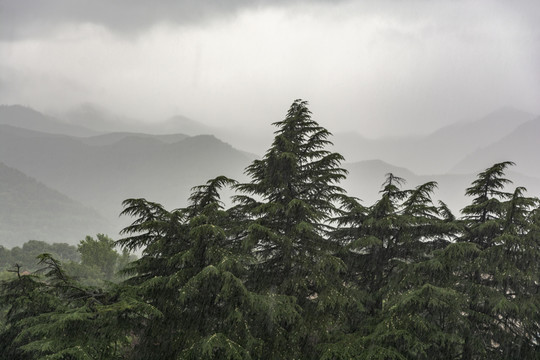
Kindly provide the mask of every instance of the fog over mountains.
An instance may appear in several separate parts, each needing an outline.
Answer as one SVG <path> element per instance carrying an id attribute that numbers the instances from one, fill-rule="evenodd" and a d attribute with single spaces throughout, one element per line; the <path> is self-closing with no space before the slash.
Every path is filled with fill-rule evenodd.
<path id="1" fill-rule="evenodd" d="M 170 209 L 185 205 L 190 188 L 218 175 L 225 175 L 245 182 L 244 169 L 271 144 L 272 133 L 252 133 L 236 128 L 214 128 L 182 116 L 173 117 L 159 124 L 131 123 L 97 108 L 87 107 L 85 111 L 65 113 L 61 120 L 24 106 L 0 106 L 0 215 L 0 245 L 11 246 L 33 239 L 75 244 L 86 235 L 105 232 L 113 237 L 130 219 L 118 218 L 123 199 L 134 197 L 143 197 L 163 204 Z M 366 206 L 375 202 L 386 173 L 390 172 L 407 180 L 406 187 L 412 187 L 431 180 L 438 181 L 439 187 L 433 198 L 444 201 L 457 213 L 469 201 L 464 196 L 465 190 L 475 178 L 477 173 L 497 162 L 509 160 L 518 163 L 507 175 L 517 185 L 528 187 L 531 196 L 540 195 L 540 165 L 536 159 L 539 148 L 540 120 L 538 116 L 510 108 L 503 108 L 481 118 L 444 127 L 428 135 L 411 137 L 370 139 L 356 133 L 337 133 L 331 140 L 336 145 L 330 149 L 342 153 L 348 161 L 343 165 L 351 172 L 343 184 L 349 194 L 363 200 Z"/>
<path id="2" fill-rule="evenodd" d="M 540 162 L 538 161 L 540 132 L 540 118 L 539 117 L 523 123 L 508 134 L 496 141 L 480 148 L 466 156 L 449 171 L 453 172 L 466 173 L 472 171 L 481 167 L 483 162 L 487 160 L 496 161 L 510 157 L 516 162 L 516 170 L 525 174 L 537 177 L 540 177 Z"/>
<path id="3" fill-rule="evenodd" d="M 456 123 L 442 128 L 430 134 L 424 136 L 395 138 L 367 139 L 356 133 L 336 134 L 334 141 L 337 151 L 342 153 L 349 161 L 355 161 L 373 159 L 379 159 L 408 168 L 420 174 L 433 174 L 454 172 L 454 167 L 468 156 L 475 153 L 476 165 L 468 168 L 462 167 L 468 172 L 475 172 L 484 168 L 495 161 L 501 161 L 500 156 L 494 156 L 489 152 L 479 152 L 480 150 L 500 141 L 506 144 L 505 150 L 498 152 L 507 157 L 502 160 L 514 159 L 517 163 L 524 156 L 533 157 L 532 153 L 523 153 L 513 146 L 521 142 L 519 136 L 512 138 L 505 138 L 511 133 L 526 123 L 539 123 L 538 116 L 510 108 L 502 108 L 477 120 Z M 540 167 L 527 169 L 530 175 L 540 176 Z"/>
<path id="4" fill-rule="evenodd" d="M 92 233 L 99 229 L 103 232 L 109 232 L 115 229 L 112 222 L 108 221 L 96 211 L 85 206 L 50 188 L 17 170 L 0 163 L 0 244 L 9 247 L 19 245 L 30 239 L 38 239 L 51 243 L 60 240 L 76 243 L 84 238 L 86 233 Z"/>
<path id="5" fill-rule="evenodd" d="M 82 203 L 92 207 L 109 218 L 118 216 L 121 210 L 121 202 L 128 197 L 144 197 L 163 203 L 168 206 L 180 206 L 189 194 L 189 188 L 217 175 L 222 174 L 237 178 L 254 156 L 234 148 L 211 135 L 201 135 L 190 137 L 182 134 L 158 135 L 131 133 L 114 133 L 85 137 L 76 137 L 63 134 L 50 134 L 8 125 L 0 125 L 0 145 L 1 161 L 13 167 Z"/>

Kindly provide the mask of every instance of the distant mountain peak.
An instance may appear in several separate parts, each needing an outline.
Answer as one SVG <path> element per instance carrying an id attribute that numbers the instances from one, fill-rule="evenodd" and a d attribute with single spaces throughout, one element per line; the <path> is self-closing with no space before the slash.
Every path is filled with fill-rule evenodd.
<path id="1" fill-rule="evenodd" d="M 513 161 L 517 164 L 516 169 L 523 174 L 536 177 L 540 177 L 540 167 L 537 160 L 537 156 L 540 146 L 538 143 L 538 137 L 540 134 L 540 117 L 536 117 L 526 122 L 519 124 L 514 130 L 498 140 L 484 147 L 478 149 L 474 152 L 466 156 L 451 169 L 452 172 L 460 173 L 469 172 L 475 172 L 485 168 L 491 164 L 507 160 Z"/>
<path id="2" fill-rule="evenodd" d="M 6 105 L 8 104 L 4 104 L 0 105 L 0 110 L 7 110 L 17 112 L 33 112 L 33 113 L 42 115 L 41 113 L 30 107 L 24 105 L 16 104 Z"/>
<path id="3" fill-rule="evenodd" d="M 196 135 L 215 134 L 216 130 L 199 121 L 194 120 L 182 115 L 176 115 L 171 117 L 164 122 L 159 124 L 159 126 L 169 130 L 170 131 L 180 132 L 192 136 Z"/>
<path id="4" fill-rule="evenodd" d="M 75 125 L 64 122 L 50 116 L 44 114 L 36 110 L 26 106 L 14 104 L 16 105 L 0 105 L 0 124 L 8 125 L 49 134 L 59 134 L 75 136 L 90 136 L 98 133 L 82 126 Z"/>
<path id="5" fill-rule="evenodd" d="M 404 167 L 394 165 L 380 159 L 372 159 L 368 160 L 364 160 L 351 163 L 349 163 L 353 166 L 361 166 L 367 168 L 373 171 L 378 171 L 385 174 L 390 173 L 400 177 L 407 176 L 418 176 L 414 172 Z"/>
<path id="6" fill-rule="evenodd" d="M 479 121 L 486 120 L 513 120 L 521 122 L 527 121 L 537 116 L 531 113 L 522 110 L 512 106 L 504 106 L 500 108 L 489 113 L 480 119 Z"/>

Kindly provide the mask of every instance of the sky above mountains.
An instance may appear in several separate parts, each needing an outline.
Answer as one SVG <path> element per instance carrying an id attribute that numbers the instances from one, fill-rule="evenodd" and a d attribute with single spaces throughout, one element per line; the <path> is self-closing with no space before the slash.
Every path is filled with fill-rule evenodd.
<path id="1" fill-rule="evenodd" d="M 478 117 L 503 106 L 512 106 L 540 114 L 540 2 L 533 0 L 514 1 L 354 1 L 246 1 L 146 1 L 0 0 L 0 104 L 21 103 L 47 112 L 66 113 L 86 103 L 99 104 L 113 113 L 154 122 L 179 114 L 219 127 L 269 128 L 269 123 L 282 119 L 290 103 L 297 98 L 309 99 L 315 119 L 332 131 L 354 130 L 368 136 L 399 135 L 426 133 L 454 121 Z"/>

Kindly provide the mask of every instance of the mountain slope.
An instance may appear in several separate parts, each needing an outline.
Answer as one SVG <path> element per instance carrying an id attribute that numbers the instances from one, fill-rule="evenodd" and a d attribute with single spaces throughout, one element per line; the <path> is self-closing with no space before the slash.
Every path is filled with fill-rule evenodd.
<path id="1" fill-rule="evenodd" d="M 87 235 L 93 235 L 96 231 L 108 232 L 112 229 L 111 225 L 98 215 L 96 211 L 86 208 L 62 194 L 47 187 L 17 170 L 0 163 L 0 245 L 11 247 L 19 245 L 29 240 L 41 240 L 49 242 L 64 242 L 76 244 Z"/>
<path id="2" fill-rule="evenodd" d="M 537 156 L 540 152 L 540 117 L 521 125 L 512 132 L 498 141 L 493 143 L 474 152 L 464 158 L 455 166 L 450 171 L 460 173 L 480 170 L 487 164 L 509 160 L 517 163 L 515 169 L 520 172 L 535 177 L 540 177 L 540 163 Z"/>
<path id="3" fill-rule="evenodd" d="M 503 108 L 475 121 L 458 123 L 444 127 L 428 135 L 402 138 L 367 139 L 357 134 L 352 133 L 344 134 L 337 134 L 334 140 L 337 151 L 343 154 L 348 161 L 356 161 L 374 159 L 381 159 L 387 162 L 401 165 L 421 174 L 445 173 L 466 156 L 480 148 L 485 147 L 497 141 L 511 132 L 519 126 L 534 118 L 536 116 L 511 108 Z"/>
<path id="4" fill-rule="evenodd" d="M 432 175 L 426 176 L 418 175 L 405 168 L 395 166 L 379 160 L 369 160 L 352 163 L 346 163 L 345 167 L 349 172 L 347 179 L 343 183 L 344 187 L 350 195 L 360 198 L 364 205 L 371 205 L 380 198 L 379 194 L 387 173 L 391 173 L 404 179 L 403 189 L 410 189 L 427 182 L 435 181 L 439 184 L 433 198 L 434 201 L 442 200 L 457 214 L 467 203 L 465 196 L 465 190 L 475 178 L 475 174 L 457 175 Z"/>
<path id="5" fill-rule="evenodd" d="M 62 134 L 74 136 L 87 136 L 96 135 L 97 132 L 81 126 L 65 123 L 36 111 L 30 108 L 18 105 L 0 105 L 0 124 L 9 125 L 17 127 L 41 132 L 55 134 Z"/>
<path id="6" fill-rule="evenodd" d="M 238 179 L 243 179 L 243 171 L 253 158 L 210 135 L 187 137 L 180 136 L 163 139 L 159 136 L 126 134 L 90 144 L 92 140 L 74 137 L 50 135 L 12 127 L 0 124 L 0 160 L 8 165 L 16 168 L 74 199 L 94 208 L 109 219 L 117 219 L 121 209 L 121 201 L 131 197 L 144 197 L 150 200 L 162 203 L 168 207 L 176 207 L 184 205 L 192 187 L 205 182 L 212 177 L 223 175 Z"/>
<path id="7" fill-rule="evenodd" d="M 125 138 L 132 137 L 147 138 L 151 138 L 159 140 L 165 143 L 174 143 L 183 140 L 188 137 L 188 135 L 182 134 L 151 135 L 150 134 L 129 132 L 128 132 L 115 132 L 89 137 L 81 138 L 81 141 L 86 144 L 98 146 L 109 145 L 113 144 Z"/>
<path id="8" fill-rule="evenodd" d="M 67 122 L 89 128 L 99 132 L 115 132 L 119 133 L 126 132 L 133 132 L 151 134 L 180 133 L 192 136 L 204 134 L 214 134 L 213 129 L 200 122 L 193 120 L 181 115 L 177 115 L 163 121 L 143 121 L 143 119 L 130 118 L 115 114 L 107 109 L 95 104 L 89 103 L 85 103 L 68 111 L 60 116 Z"/>

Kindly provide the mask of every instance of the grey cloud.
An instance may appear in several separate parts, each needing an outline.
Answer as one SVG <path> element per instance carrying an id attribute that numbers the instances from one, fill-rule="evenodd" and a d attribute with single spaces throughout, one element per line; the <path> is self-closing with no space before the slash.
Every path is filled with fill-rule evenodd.
<path id="1" fill-rule="evenodd" d="M 42 109 L 61 109 L 89 100 L 126 115 L 159 118 L 175 111 L 203 121 L 248 122 L 255 118 L 262 124 L 280 117 L 289 100 L 300 97 L 310 100 L 317 116 L 334 128 L 364 127 L 363 132 L 378 135 L 388 132 L 397 133 L 433 130 L 445 122 L 485 113 L 506 104 L 540 113 L 537 100 L 540 93 L 540 21 L 540 0 L 509 1 L 503 0 L 455 1 L 343 0 L 337 4 L 331 0 L 254 0 L 155 0 L 0 0 L 0 103 L 22 103 Z M 198 27 L 190 30 L 166 26 L 148 31 L 152 26 L 161 23 Z M 110 30 L 104 34 L 101 29 L 77 27 L 81 23 L 98 24 Z M 70 27 L 57 27 L 65 24 L 74 25 L 75 40 L 69 38 Z M 255 92 L 260 95 L 247 106 L 245 98 Z M 280 21 L 264 23 L 264 18 L 275 14 Z M 227 24 L 208 24 L 219 18 L 228 19 Z M 293 46 L 289 39 L 297 39 L 302 46 Z M 259 24 L 276 28 L 256 28 Z"/>
<path id="2" fill-rule="evenodd" d="M 171 21 L 182 23 L 190 23 L 199 21 L 216 13 L 226 14 L 233 12 L 245 2 L 244 0 L 227 1 L 228 7 L 223 6 L 223 1 L 199 1 L 195 0 L 181 1 L 162 1 L 158 2 L 139 0 L 86 1 L 82 0 L 16 0 L 1 0 L 0 4 L 1 30 L 2 37 L 14 39 L 24 37 L 31 37 L 47 31 L 62 23 L 73 23 L 88 22 L 102 25 L 115 31 L 126 32 L 136 32 L 158 22 Z"/>
<path id="3" fill-rule="evenodd" d="M 333 5 L 345 3 L 359 3 L 362 12 L 398 13 L 406 18 L 416 18 L 428 16 L 444 10 L 444 3 L 456 4 L 452 1 L 428 2 L 421 0 L 413 0 L 405 2 L 394 0 L 361 1 L 357 0 L 158 0 L 154 1 L 142 0 L 109 0 L 105 1 L 87 0 L 0 0 L 0 40 L 16 40 L 21 38 L 46 36 L 47 32 L 62 24 L 87 22 L 101 25 L 115 32 L 128 34 L 140 32 L 155 24 L 165 22 L 183 25 L 197 24 L 218 17 L 234 16 L 240 10 L 260 7 L 285 6 L 300 4 L 311 6 L 315 3 Z M 503 0 L 481 2 L 486 8 L 486 15 L 493 11 L 494 5 L 502 5 L 508 12 L 514 12 L 540 36 L 538 21 L 540 14 L 540 2 L 535 0 L 525 0 L 509 3 Z M 468 6 L 467 2 L 460 4 L 458 1 L 456 6 Z M 455 24 L 456 28 L 464 25 L 463 21 Z"/>
<path id="4" fill-rule="evenodd" d="M 197 24 L 218 17 L 234 16 L 240 10 L 260 7 L 285 6 L 304 4 L 311 6 L 315 3 L 333 5 L 345 3 L 359 3 L 362 12 L 398 13 L 406 18 L 417 18 L 444 10 L 445 1 L 434 3 L 418 0 L 404 2 L 393 0 L 363 1 L 357 0 L 188 0 L 110 0 L 106 1 L 86 0 L 0 0 L 0 40 L 16 40 L 21 38 L 46 36 L 47 32 L 61 24 L 87 22 L 101 25 L 115 32 L 128 34 L 140 32 L 155 24 L 165 22 L 183 25 Z M 540 15 L 540 2 L 535 0 L 523 0 L 516 3 L 507 3 L 503 0 L 484 2 L 487 16 L 495 5 L 501 5 L 511 12 L 516 12 L 522 20 L 535 29 L 536 34 L 540 34 L 537 20 Z M 464 24 L 456 23 L 456 28 Z M 425 10 L 420 13 L 418 9 Z"/>
<path id="5" fill-rule="evenodd" d="M 49 31 L 59 24 L 88 22 L 102 25 L 116 32 L 125 33 L 137 33 L 157 23 L 166 22 L 183 25 L 197 24 L 216 17 L 232 16 L 243 9 L 299 3 L 307 0 L 173 0 L 150 1 L 146 0 L 112 0 L 108 1 L 72 0 L 0 0 L 0 39 L 9 40 L 14 40 L 22 38 L 40 36 Z M 320 2 L 335 3 L 342 1 L 316 0 Z"/>

